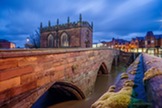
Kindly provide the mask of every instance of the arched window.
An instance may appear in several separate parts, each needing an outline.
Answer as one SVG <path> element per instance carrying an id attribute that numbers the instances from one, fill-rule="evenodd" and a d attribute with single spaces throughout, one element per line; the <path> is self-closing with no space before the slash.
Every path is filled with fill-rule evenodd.
<path id="1" fill-rule="evenodd" d="M 68 33 L 62 33 L 61 38 L 61 47 L 69 47 L 69 40 L 70 40 L 68 35 L 66 34 Z"/>
<path id="2" fill-rule="evenodd" d="M 48 46 L 49 48 L 53 48 L 54 46 L 54 38 L 52 34 L 51 33 L 48 37 Z"/>

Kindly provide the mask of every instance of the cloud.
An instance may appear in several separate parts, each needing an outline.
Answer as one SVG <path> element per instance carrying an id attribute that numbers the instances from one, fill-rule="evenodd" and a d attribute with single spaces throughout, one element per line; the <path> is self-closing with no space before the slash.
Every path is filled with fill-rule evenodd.
<path id="1" fill-rule="evenodd" d="M 121 17 L 125 17 L 127 16 L 132 17 L 129 15 L 135 13 L 133 12 L 138 12 L 142 10 L 144 8 L 146 8 L 150 5 L 147 5 L 153 1 L 154 0 L 125 0 L 127 1 L 122 1 L 124 2 L 118 5 L 117 6 L 111 13 L 107 18 L 109 18 L 105 21 L 108 22 L 110 22 L 116 20 L 116 19 L 120 19 Z M 137 14 L 133 16 L 139 15 Z"/>
<path id="2" fill-rule="evenodd" d="M 114 37 L 115 38 L 119 37 L 119 35 L 113 32 L 107 32 L 101 31 L 103 32 L 95 32 L 93 33 L 94 41 L 95 42 L 105 41 L 109 41 Z"/>
<path id="3" fill-rule="evenodd" d="M 105 0 L 94 0 L 96 1 L 92 0 L 94 1 L 91 0 L 89 1 L 85 1 L 81 3 L 77 3 L 79 4 L 76 6 L 77 11 L 76 9 L 76 13 L 84 13 L 95 14 L 95 15 L 100 13 L 104 11 L 105 5 Z"/>
<path id="4" fill-rule="evenodd" d="M 124 0 L 123 2 L 119 4 L 115 4 L 113 7 L 111 12 L 109 12 L 109 15 L 105 16 L 106 18 L 101 21 L 100 26 L 105 26 L 103 25 L 107 24 L 107 26 L 105 29 L 108 31 L 114 31 L 123 34 L 127 34 L 132 32 L 136 32 L 147 31 L 149 27 L 149 29 L 155 30 L 157 29 L 159 25 L 153 21 L 158 18 L 159 12 L 157 11 L 159 7 L 158 8 L 158 3 L 153 0 Z"/>
<path id="5" fill-rule="evenodd" d="M 31 33 L 33 32 L 33 28 L 36 28 L 38 25 L 40 21 L 39 19 L 39 15 L 38 17 L 37 14 L 34 13 L 27 10 L 26 10 L 19 12 L 15 11 L 17 12 L 14 11 L 6 12 L 6 16 L 4 17 L 11 16 L 13 17 L 9 17 L 8 20 L 3 20 L 5 19 L 0 20 L 0 22 L 3 22 L 0 25 L 1 26 L 3 27 L 1 29 L 0 27 L 1 34 L 0 32 L 1 36 L 2 34 L 9 35 L 16 34 L 14 35 L 21 34 L 26 34 Z"/>
<path id="6" fill-rule="evenodd" d="M 14 0 L 14 2 L 10 0 L 0 0 L 0 38 L 4 38 L 17 43 L 18 46 L 23 46 L 22 42 L 25 42 L 26 37 L 33 33 L 39 26 L 40 22 L 43 22 L 43 26 L 46 26 L 48 24 L 48 20 L 51 20 L 51 25 L 56 24 L 56 19 L 59 18 L 61 23 L 67 23 L 67 17 L 70 16 L 71 22 L 78 21 L 79 15 L 81 12 L 84 20 L 89 21 L 94 21 L 94 30 L 93 41 L 98 42 L 99 40 L 106 41 L 110 40 L 114 37 L 123 38 L 127 39 L 137 35 L 141 35 L 145 34 L 149 30 L 155 31 L 159 31 L 156 33 L 161 33 L 162 29 L 162 22 L 161 24 L 162 15 L 161 10 L 162 12 L 162 1 L 158 0 L 117 0 L 119 1 L 111 0 L 78 0 L 80 1 L 72 0 L 46 0 L 46 2 L 43 0 Z"/>

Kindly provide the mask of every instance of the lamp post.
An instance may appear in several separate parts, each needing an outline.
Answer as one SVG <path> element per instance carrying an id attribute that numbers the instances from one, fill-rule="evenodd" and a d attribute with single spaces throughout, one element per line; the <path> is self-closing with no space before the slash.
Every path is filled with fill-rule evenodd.
<path id="1" fill-rule="evenodd" d="M 29 43 L 30 40 L 28 36 L 26 39 L 26 43 Z"/>
<path id="2" fill-rule="evenodd" d="M 30 40 L 28 36 L 26 39 L 25 48 L 29 48 L 29 44 Z"/>

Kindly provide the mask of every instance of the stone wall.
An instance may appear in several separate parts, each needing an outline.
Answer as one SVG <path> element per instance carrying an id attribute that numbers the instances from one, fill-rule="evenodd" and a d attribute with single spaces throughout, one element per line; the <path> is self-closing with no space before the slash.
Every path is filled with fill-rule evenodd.
<path id="1" fill-rule="evenodd" d="M 147 54 L 143 54 L 144 63 L 145 71 L 146 73 L 149 69 L 154 68 L 155 68 L 159 70 L 159 75 L 154 75 L 154 77 L 150 77 L 149 79 L 145 81 L 146 91 L 147 91 L 148 101 L 152 103 L 154 108 L 161 108 L 162 106 L 162 102 L 161 104 L 162 100 L 162 59 L 158 57 L 152 56 Z M 156 73 L 156 70 L 153 70 L 151 74 L 154 74 Z M 151 76 L 153 75 L 149 75 Z"/>
<path id="2" fill-rule="evenodd" d="M 82 23 L 80 25 L 70 27 L 70 25 L 66 27 L 69 27 L 67 28 L 59 28 L 58 26 L 58 34 L 57 33 L 55 29 L 52 29 L 56 27 L 48 27 L 42 28 L 41 34 L 40 45 L 41 43 L 41 48 L 48 48 L 47 44 L 48 40 L 48 36 L 51 34 L 55 39 L 57 35 L 58 35 L 59 41 L 58 44 L 60 45 L 58 46 L 60 49 L 61 45 L 61 37 L 62 33 L 65 33 L 63 32 L 68 33 L 66 34 L 70 37 L 69 44 L 70 42 L 69 47 L 73 48 L 75 47 L 79 47 L 84 48 L 86 47 L 86 43 L 87 39 L 89 42 L 88 41 L 89 45 L 87 47 L 92 47 L 92 41 L 93 29 L 89 24 L 87 21 L 85 25 L 82 21 Z M 43 29 L 47 29 L 48 30 L 43 30 Z"/>
<path id="3" fill-rule="evenodd" d="M 86 28 L 88 27 L 82 27 L 81 30 L 81 47 L 84 48 L 86 47 L 86 42 L 89 41 L 89 43 L 88 47 L 92 47 L 93 41 L 92 43 L 93 38 L 92 40 L 93 32 L 93 30 L 89 29 Z"/>
<path id="4" fill-rule="evenodd" d="M 59 48 L 61 45 L 61 34 L 65 32 L 66 33 L 70 36 L 70 45 L 68 46 L 73 47 L 81 47 L 81 37 L 80 33 L 81 35 L 80 31 L 81 33 L 81 28 L 70 28 L 72 29 L 60 30 L 58 31 L 59 41 Z M 41 48 L 47 48 L 48 46 L 47 45 L 47 41 L 49 34 L 52 34 L 56 39 L 56 31 L 47 31 L 49 32 L 45 32 L 41 33 Z"/>
<path id="5" fill-rule="evenodd" d="M 115 55 L 118 51 L 107 49 L 94 49 L 88 48 L 86 49 L 59 49 L 55 50 L 51 49 L 27 50 L 12 50 L 14 51 L 8 50 L 0 51 L 0 107 L 22 107 L 24 108 L 29 107 L 46 91 L 57 81 L 62 82 L 66 82 L 74 85 L 78 87 L 84 94 L 86 96 L 90 94 L 93 88 L 99 68 L 103 62 L 107 67 L 108 71 L 110 72 L 112 62 Z"/>
<path id="6" fill-rule="evenodd" d="M 123 107 L 138 108 L 162 108 L 162 62 L 162 58 L 161 58 L 143 53 L 139 56 L 137 58 L 127 69 L 126 72 L 123 72 L 117 82 L 113 85 L 109 87 L 108 91 L 101 96 L 92 106 L 92 108 L 104 107 L 117 108 Z M 126 96 L 128 97 L 123 97 Z"/>
<path id="7" fill-rule="evenodd" d="M 125 52 L 121 51 L 119 57 L 119 61 L 123 61 L 121 62 L 125 63 L 126 66 L 129 66 L 132 62 L 133 64 L 133 61 L 137 58 L 140 53 L 135 53 Z"/>

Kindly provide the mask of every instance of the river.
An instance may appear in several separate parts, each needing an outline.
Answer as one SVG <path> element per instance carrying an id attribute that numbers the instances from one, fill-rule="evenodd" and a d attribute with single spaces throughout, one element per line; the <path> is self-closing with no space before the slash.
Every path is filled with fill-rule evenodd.
<path id="1" fill-rule="evenodd" d="M 112 66 L 112 68 L 111 73 L 110 73 L 107 75 L 99 75 L 97 78 L 95 86 L 94 91 L 91 96 L 90 96 L 83 100 L 75 100 L 64 102 L 54 105 L 53 105 L 48 108 L 90 108 L 91 105 L 103 94 L 108 90 L 109 86 L 112 86 L 110 85 L 115 84 L 118 79 L 120 74 L 121 74 L 121 72 L 125 71 L 126 68 L 122 65 L 118 65 L 120 66 Z"/>

